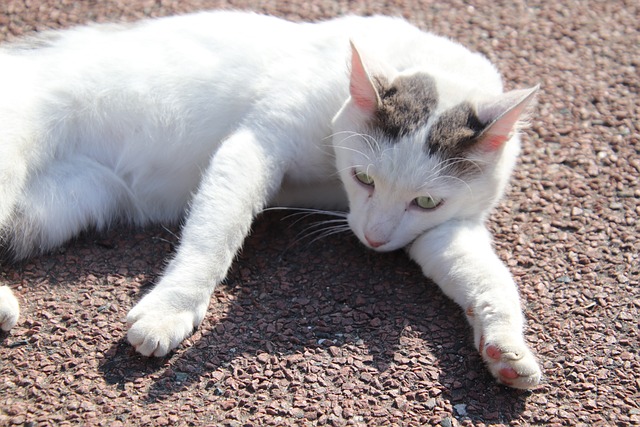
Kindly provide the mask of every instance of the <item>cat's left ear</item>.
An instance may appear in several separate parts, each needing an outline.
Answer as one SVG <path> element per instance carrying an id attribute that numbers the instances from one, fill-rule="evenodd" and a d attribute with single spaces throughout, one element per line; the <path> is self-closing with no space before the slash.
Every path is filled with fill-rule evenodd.
<path id="1" fill-rule="evenodd" d="M 497 150 L 503 146 L 506 141 L 510 138 L 511 134 L 515 129 L 517 123 L 523 116 L 539 89 L 539 84 L 533 88 L 509 91 L 490 101 L 479 103 L 477 107 L 477 114 L 480 121 L 488 124 L 487 128 L 481 133 L 479 146 L 490 152 Z"/>
<path id="2" fill-rule="evenodd" d="M 357 107 L 363 112 L 368 115 L 373 115 L 380 105 L 380 97 L 364 65 L 360 54 L 352 41 L 350 41 L 352 54 L 351 61 L 350 84 L 350 94 Z"/>

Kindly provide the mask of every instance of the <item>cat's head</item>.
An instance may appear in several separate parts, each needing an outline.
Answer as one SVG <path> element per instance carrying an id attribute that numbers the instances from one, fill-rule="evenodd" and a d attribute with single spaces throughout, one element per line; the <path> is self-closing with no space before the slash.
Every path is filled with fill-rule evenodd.
<path id="1" fill-rule="evenodd" d="M 333 121 L 334 133 L 333 142 L 338 170 L 349 198 L 349 226 L 364 244 L 379 251 L 394 250 L 405 246 L 427 230 L 450 220 L 484 217 L 502 195 L 519 150 L 518 123 L 538 88 L 507 92 L 498 96 L 482 97 L 477 94 L 455 94 L 461 99 L 440 99 L 436 81 L 425 72 L 396 73 L 392 75 L 369 75 L 357 50 L 352 46 L 350 81 L 350 97 Z"/>

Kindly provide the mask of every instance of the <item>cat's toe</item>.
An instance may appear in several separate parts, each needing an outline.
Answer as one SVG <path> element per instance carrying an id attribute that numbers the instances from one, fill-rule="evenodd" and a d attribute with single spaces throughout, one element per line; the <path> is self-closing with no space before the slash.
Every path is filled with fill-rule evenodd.
<path id="1" fill-rule="evenodd" d="M 8 286 L 0 286 L 0 328 L 4 331 L 8 331 L 14 327 L 17 323 L 19 318 L 19 303 Z"/>
<path id="2" fill-rule="evenodd" d="M 482 337 L 480 343 L 480 352 L 490 371 L 495 378 L 501 383 L 508 386 L 520 389 L 531 389 L 537 386 L 541 379 L 542 374 L 539 366 L 533 354 L 525 344 L 516 342 L 508 342 L 508 340 L 491 340 L 485 343 L 484 337 Z"/>
<path id="3" fill-rule="evenodd" d="M 127 315 L 127 321 L 129 328 L 127 336 L 128 340 L 141 355 L 163 357 L 185 340 L 202 321 L 206 312 L 208 301 L 174 290 L 161 290 L 155 289 L 141 300 Z"/>
<path id="4" fill-rule="evenodd" d="M 186 312 L 181 314 L 165 316 L 161 318 L 155 318 L 152 316 L 145 316 L 139 317 L 131 323 L 127 336 L 130 343 L 135 347 L 136 351 L 145 356 L 163 357 L 180 344 L 184 339 L 190 335 L 193 329 L 193 324 Z"/>

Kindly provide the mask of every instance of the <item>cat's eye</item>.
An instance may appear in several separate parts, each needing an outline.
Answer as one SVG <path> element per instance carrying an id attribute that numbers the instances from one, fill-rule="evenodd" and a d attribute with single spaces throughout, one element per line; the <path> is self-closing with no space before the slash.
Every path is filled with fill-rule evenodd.
<path id="1" fill-rule="evenodd" d="M 366 173 L 361 171 L 359 172 L 355 172 L 354 175 L 357 180 L 361 183 L 368 186 L 374 186 L 374 181 L 372 177 Z"/>
<path id="2" fill-rule="evenodd" d="M 435 198 L 428 196 L 421 196 L 413 200 L 413 203 L 421 209 L 430 210 L 437 208 L 442 202 L 442 199 Z"/>

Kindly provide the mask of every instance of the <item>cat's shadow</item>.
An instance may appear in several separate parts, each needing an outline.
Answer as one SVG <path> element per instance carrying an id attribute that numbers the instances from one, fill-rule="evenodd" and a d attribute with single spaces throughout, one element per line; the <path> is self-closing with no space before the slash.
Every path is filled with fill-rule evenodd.
<path id="1" fill-rule="evenodd" d="M 200 381 L 205 376 L 210 377 L 205 387 L 212 393 L 223 393 L 227 386 L 223 381 L 232 372 L 252 371 L 245 358 L 259 365 L 258 357 L 276 363 L 296 354 L 322 354 L 328 359 L 343 352 L 360 356 L 370 372 L 382 374 L 391 369 L 399 371 L 406 368 L 400 365 L 415 364 L 424 374 L 423 380 L 445 385 L 445 396 L 454 404 L 472 402 L 484 412 L 505 414 L 505 402 L 516 414 L 523 410 L 525 395 L 495 384 L 470 343 L 470 331 L 459 308 L 444 296 L 436 286 L 423 277 L 418 267 L 401 252 L 378 254 L 367 250 L 351 235 L 334 236 L 308 244 L 304 239 L 292 245 L 296 235 L 315 219 L 309 219 L 295 224 L 284 215 L 271 213 L 256 222 L 252 236 L 248 239 L 227 280 L 215 294 L 207 318 L 198 332 L 176 351 L 165 358 L 147 358 L 136 355 L 124 338 L 112 346 L 100 363 L 100 369 L 107 382 L 122 386 L 144 376 L 154 375 L 157 379 L 148 390 L 147 398 L 149 402 L 166 399 Z M 419 367 L 427 361 L 427 371 Z M 291 369 L 300 369 L 294 364 Z"/>

